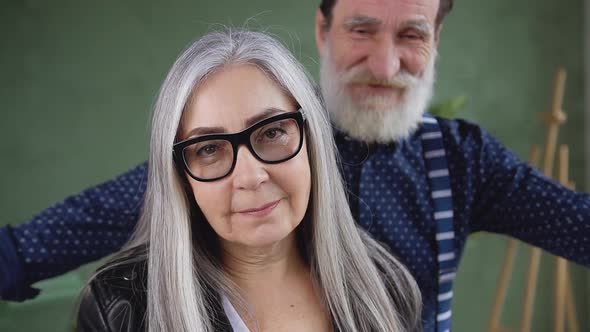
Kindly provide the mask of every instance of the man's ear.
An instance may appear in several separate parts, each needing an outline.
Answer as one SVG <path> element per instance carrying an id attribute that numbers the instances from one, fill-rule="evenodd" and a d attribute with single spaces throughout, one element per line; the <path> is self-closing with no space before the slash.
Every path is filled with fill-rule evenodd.
<path id="1" fill-rule="evenodd" d="M 324 47 L 325 42 L 326 38 L 326 35 L 328 28 L 326 19 L 320 9 L 318 8 L 316 12 L 315 21 L 315 35 L 317 51 L 320 56 Z"/>
<path id="2" fill-rule="evenodd" d="M 440 38 L 440 34 L 442 30 L 443 26 L 441 22 L 436 29 L 434 37 L 434 45 L 437 49 L 438 47 L 438 46 Z"/>

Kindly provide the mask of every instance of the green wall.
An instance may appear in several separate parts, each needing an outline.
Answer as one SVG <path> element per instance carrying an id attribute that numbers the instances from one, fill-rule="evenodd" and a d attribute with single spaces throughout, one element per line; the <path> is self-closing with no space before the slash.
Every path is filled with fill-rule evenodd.
<path id="1" fill-rule="evenodd" d="M 0 224 L 15 224 L 27 220 L 35 213 L 70 194 L 106 180 L 146 159 L 150 107 L 163 77 L 177 54 L 195 38 L 221 24 L 266 29 L 282 38 L 317 78 L 317 56 L 313 39 L 313 21 L 317 1 L 224 0 L 210 1 L 75 1 L 3 0 L 0 12 L 0 153 Z M 580 189 L 583 183 L 583 5 L 581 0 L 568 1 L 569 5 L 550 0 L 495 0 L 457 1 L 455 10 L 446 21 L 441 39 L 436 101 L 461 95 L 468 98 L 467 107 L 458 115 L 480 123 L 524 159 L 531 144 L 543 141 L 543 128 L 536 114 L 548 108 L 553 70 L 561 63 L 568 69 L 568 83 L 564 108 L 570 118 L 561 134 L 562 142 L 570 144 L 572 176 Z M 479 234 L 469 239 L 455 290 L 454 325 L 456 331 L 481 331 L 486 324 L 505 241 L 499 236 Z M 74 301 L 84 279 L 94 267 L 90 267 L 41 283 L 43 294 L 38 299 L 21 304 L 0 302 L 0 331 L 64 331 L 70 329 Z M 534 331 L 549 331 L 552 275 L 550 259 L 544 258 L 535 317 Z M 504 318 L 507 323 L 517 323 L 527 256 L 521 251 Z M 589 279 L 587 270 L 572 266 L 579 316 L 588 312 Z M 585 316 L 579 323 L 587 329 L 590 323 Z"/>

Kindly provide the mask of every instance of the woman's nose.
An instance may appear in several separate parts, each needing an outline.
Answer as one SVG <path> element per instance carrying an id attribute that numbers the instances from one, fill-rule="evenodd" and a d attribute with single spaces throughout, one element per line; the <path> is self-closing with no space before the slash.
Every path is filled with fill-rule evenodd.
<path id="1" fill-rule="evenodd" d="M 237 189 L 242 189 L 255 190 L 260 187 L 260 185 L 269 179 L 269 176 L 266 169 L 267 165 L 257 159 L 246 146 L 239 146 L 237 155 L 235 168 L 232 173 L 234 187 Z"/>

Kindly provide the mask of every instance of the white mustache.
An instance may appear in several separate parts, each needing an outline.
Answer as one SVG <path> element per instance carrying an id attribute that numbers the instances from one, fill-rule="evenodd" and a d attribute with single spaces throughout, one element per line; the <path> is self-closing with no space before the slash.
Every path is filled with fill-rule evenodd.
<path id="1" fill-rule="evenodd" d="M 360 67 L 353 67 L 342 75 L 342 79 L 345 84 L 364 84 L 377 85 L 394 88 L 405 88 L 413 86 L 419 82 L 419 78 L 405 70 L 401 70 L 389 79 L 385 80 L 376 79 L 373 75 L 364 68 Z"/>

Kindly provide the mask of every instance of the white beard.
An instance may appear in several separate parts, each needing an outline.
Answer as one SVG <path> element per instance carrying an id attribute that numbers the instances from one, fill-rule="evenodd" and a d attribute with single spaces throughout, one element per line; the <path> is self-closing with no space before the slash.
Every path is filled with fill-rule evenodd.
<path id="1" fill-rule="evenodd" d="M 400 74 L 402 81 L 410 81 L 397 103 L 393 105 L 385 96 L 366 96 L 356 104 L 346 90 L 349 74 L 353 74 L 354 68 L 347 73 L 339 73 L 330 60 L 329 45 L 325 50 L 321 60 L 320 77 L 320 84 L 326 107 L 330 115 L 331 120 L 339 130 L 356 139 L 367 142 L 389 143 L 399 141 L 408 137 L 419 125 L 432 97 L 435 74 L 436 53 L 432 54 L 423 73 L 422 77 L 407 77 L 411 75 L 406 72 Z M 391 81 L 396 81 L 395 76 Z"/>

